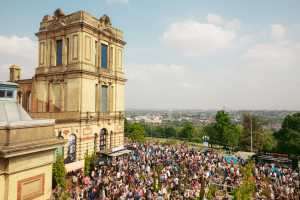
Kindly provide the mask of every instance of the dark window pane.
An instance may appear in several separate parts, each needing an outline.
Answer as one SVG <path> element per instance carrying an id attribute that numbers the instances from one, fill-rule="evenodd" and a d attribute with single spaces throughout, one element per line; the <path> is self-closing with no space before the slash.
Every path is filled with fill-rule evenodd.
<path id="1" fill-rule="evenodd" d="M 13 91 L 7 91 L 6 96 L 6 97 L 11 98 L 13 97 Z"/>
<path id="2" fill-rule="evenodd" d="M 61 65 L 62 63 L 62 40 L 57 40 L 56 43 L 56 65 Z"/>
<path id="3" fill-rule="evenodd" d="M 0 90 L 0 97 L 5 97 L 5 90 Z"/>
<path id="4" fill-rule="evenodd" d="M 108 56 L 107 49 L 108 49 L 107 45 L 103 44 L 101 44 L 101 68 L 107 69 L 108 65 L 107 60 L 107 54 Z"/>

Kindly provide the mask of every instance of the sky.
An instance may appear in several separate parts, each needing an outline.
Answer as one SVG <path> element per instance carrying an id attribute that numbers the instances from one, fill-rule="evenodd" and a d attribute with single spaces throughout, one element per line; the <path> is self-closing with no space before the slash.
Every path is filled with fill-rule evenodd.
<path id="1" fill-rule="evenodd" d="M 44 15 L 52 15 L 56 8 L 62 8 L 66 14 L 81 10 L 85 10 L 98 18 L 104 14 L 109 15 L 114 26 L 123 30 L 125 39 L 127 43 L 125 50 L 125 68 L 128 81 L 126 85 L 126 108 L 137 109 L 219 109 L 238 110 L 242 109 L 261 110 L 300 110 L 300 0 L 294 0 L 157 0 L 68 0 L 46 0 L 6 1 L 0 0 L 0 80 L 8 80 L 8 68 L 10 64 L 17 64 L 21 66 L 23 71 L 22 78 L 29 78 L 33 76 L 34 69 L 37 65 L 37 42 L 35 34 Z"/>

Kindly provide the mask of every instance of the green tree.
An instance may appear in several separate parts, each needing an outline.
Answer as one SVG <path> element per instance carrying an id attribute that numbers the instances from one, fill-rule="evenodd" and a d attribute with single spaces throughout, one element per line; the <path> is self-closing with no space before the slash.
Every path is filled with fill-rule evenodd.
<path id="1" fill-rule="evenodd" d="M 179 137 L 181 138 L 185 138 L 190 139 L 193 137 L 194 128 L 191 122 L 185 122 L 182 128 L 179 133 Z"/>
<path id="2" fill-rule="evenodd" d="M 128 135 L 131 140 L 133 141 L 140 142 L 144 142 L 145 140 L 145 129 L 142 125 L 138 123 L 133 123 L 135 124 L 131 124 L 128 131 L 129 133 Z"/>
<path id="3" fill-rule="evenodd" d="M 126 136 L 127 136 L 129 124 L 127 119 L 125 117 L 124 122 L 124 132 Z"/>
<path id="4" fill-rule="evenodd" d="M 165 137 L 165 132 L 163 127 L 161 126 L 156 126 L 154 130 L 153 136 L 154 135 L 156 137 L 161 137 L 159 138 L 164 137 Z"/>
<path id="5" fill-rule="evenodd" d="M 206 197 L 208 200 L 212 200 L 215 199 L 217 190 L 216 186 L 212 185 L 210 185 L 207 192 Z"/>
<path id="6" fill-rule="evenodd" d="M 226 134 L 225 131 L 229 132 L 231 127 L 231 123 L 229 115 L 225 111 L 221 110 L 222 111 L 218 111 L 216 115 L 216 121 L 215 125 L 214 125 L 217 132 L 217 139 L 218 143 L 223 145 L 225 146 L 227 145 L 226 136 L 226 135 L 230 135 L 228 134 L 230 133 Z"/>
<path id="7" fill-rule="evenodd" d="M 255 189 L 255 178 L 253 177 L 253 173 L 252 171 L 254 167 L 254 163 L 255 162 L 251 161 L 250 162 L 246 164 L 246 166 L 241 169 L 242 173 L 244 176 L 242 180 L 242 182 L 239 187 L 236 188 L 233 193 L 233 199 L 236 200 L 250 200 L 254 199 Z"/>
<path id="8" fill-rule="evenodd" d="M 277 145 L 277 141 L 272 132 L 266 132 L 264 133 L 263 142 L 263 151 L 267 152 L 271 152 L 275 150 L 276 150 Z"/>
<path id="9" fill-rule="evenodd" d="M 282 124 L 282 128 L 277 132 L 275 134 L 275 138 L 277 139 L 278 147 L 277 151 L 284 153 L 299 155 L 300 153 L 300 113 L 294 113 L 296 114 L 286 116 Z"/>
<path id="10" fill-rule="evenodd" d="M 232 148 L 237 147 L 239 143 L 240 134 L 241 130 L 241 128 L 238 128 L 240 127 L 233 125 L 231 125 L 229 126 L 224 129 L 223 138 L 224 141 L 226 145 Z"/>
<path id="11" fill-rule="evenodd" d="M 87 176 L 90 174 L 91 166 L 91 156 L 87 153 L 89 152 L 86 152 L 84 158 L 84 175 Z"/>
<path id="12" fill-rule="evenodd" d="M 164 131 L 165 133 L 165 137 L 169 138 L 176 137 L 176 129 L 173 127 L 166 127 Z"/>
<path id="13" fill-rule="evenodd" d="M 53 177 L 55 184 L 60 187 L 64 190 L 66 187 L 66 178 L 65 180 L 66 172 L 64 162 L 63 156 L 60 156 L 60 155 L 56 157 L 56 160 L 54 164 L 53 162 L 53 170 L 52 168 Z"/>
<path id="14" fill-rule="evenodd" d="M 252 135 L 253 149 L 257 151 L 259 151 L 263 150 L 264 142 L 264 138 L 265 136 L 263 128 L 264 123 L 262 119 L 257 116 L 252 115 L 248 113 L 245 113 L 243 116 L 243 123 L 242 121 L 243 128 L 241 136 L 240 143 L 241 148 L 250 151 L 251 149 L 251 129 L 252 131 Z"/>
<path id="15" fill-rule="evenodd" d="M 232 148 L 237 146 L 239 142 L 240 132 L 240 128 L 233 124 L 232 124 L 230 119 L 229 114 L 222 110 L 217 112 L 216 117 L 216 121 L 212 126 L 214 127 L 208 127 L 206 131 L 211 135 L 208 136 L 213 138 L 209 140 L 216 143 L 216 144 L 220 144 L 224 146 L 228 146 Z"/>
<path id="16" fill-rule="evenodd" d="M 218 137 L 219 135 L 215 127 L 215 124 L 209 124 L 204 127 L 204 132 L 207 137 L 208 135 L 209 140 L 209 144 L 212 146 L 213 144 L 217 144 L 219 143 L 219 139 Z"/>

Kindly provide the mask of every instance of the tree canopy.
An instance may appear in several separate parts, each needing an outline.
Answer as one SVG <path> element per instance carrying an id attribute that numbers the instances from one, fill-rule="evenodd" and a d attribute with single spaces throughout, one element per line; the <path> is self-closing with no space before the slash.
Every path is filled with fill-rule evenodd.
<path id="1" fill-rule="evenodd" d="M 66 173 L 64 162 L 64 160 L 63 156 L 57 156 L 56 159 L 55 163 L 53 163 L 53 170 L 52 168 L 54 183 L 63 189 L 67 188 L 66 187 L 66 181 L 65 177 Z"/>
<path id="2" fill-rule="evenodd" d="M 263 127 L 264 123 L 262 119 L 257 116 L 252 115 L 248 113 L 245 113 L 243 116 L 242 125 L 243 127 L 240 140 L 240 144 L 242 149 L 250 151 L 251 149 L 251 129 L 252 131 L 253 149 L 257 151 L 259 151 L 263 150 L 264 144 L 265 131 L 264 131 Z"/>
<path id="3" fill-rule="evenodd" d="M 189 139 L 193 137 L 194 128 L 191 122 L 186 122 L 185 124 L 184 122 L 183 128 L 180 130 L 179 135 L 180 138 L 185 138 Z"/>
<path id="4" fill-rule="evenodd" d="M 209 137 L 209 143 L 212 144 L 217 144 L 225 146 L 232 147 L 232 148 L 238 146 L 241 129 L 237 126 L 232 123 L 229 114 L 222 110 L 217 112 L 215 119 L 216 122 L 212 124 L 207 125 L 204 129 L 205 134 Z"/>
<path id="5" fill-rule="evenodd" d="M 282 128 L 277 132 L 275 134 L 275 138 L 277 139 L 278 145 L 278 151 L 284 153 L 299 155 L 300 153 L 300 113 L 294 113 L 296 114 L 286 116 L 282 124 Z"/>
<path id="6" fill-rule="evenodd" d="M 131 124 L 128 128 L 128 137 L 133 141 L 139 142 L 143 142 L 145 139 L 145 129 L 141 124 L 137 123 L 135 123 Z"/>

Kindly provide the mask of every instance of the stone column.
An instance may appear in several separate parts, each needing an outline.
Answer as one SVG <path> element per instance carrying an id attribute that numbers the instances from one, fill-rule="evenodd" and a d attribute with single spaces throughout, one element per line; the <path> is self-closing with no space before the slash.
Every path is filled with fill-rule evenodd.
<path id="1" fill-rule="evenodd" d="M 55 39 L 51 39 L 50 42 L 50 66 L 52 66 L 56 65 L 55 58 L 56 58 L 55 51 Z"/>
<path id="2" fill-rule="evenodd" d="M 46 103 L 47 108 L 46 111 L 51 112 L 52 112 L 52 106 L 53 108 L 52 103 L 52 94 L 51 87 L 52 83 L 50 81 L 48 84 L 48 101 Z"/>
<path id="3" fill-rule="evenodd" d="M 63 66 L 67 65 L 67 39 L 64 37 L 62 37 L 62 64 Z"/>
<path id="4" fill-rule="evenodd" d="M 109 112 L 113 112 L 113 100 L 114 102 L 113 94 L 113 90 L 114 88 L 111 84 L 109 87 L 109 100 L 108 98 L 109 102 L 108 101 L 109 105 Z"/>
<path id="5" fill-rule="evenodd" d="M 95 94 L 95 112 L 99 112 L 99 84 L 96 84 L 95 87 L 95 91 L 96 89 Z"/>
<path id="6" fill-rule="evenodd" d="M 64 82 L 60 83 L 60 91 L 61 89 L 60 94 L 61 98 L 60 96 L 61 100 L 60 111 L 62 112 L 66 109 L 64 108 L 65 106 L 65 101 L 64 96 L 65 98 L 64 87 L 65 85 Z"/>
<path id="7" fill-rule="evenodd" d="M 111 71 L 112 73 L 113 69 L 113 46 L 109 45 L 108 48 L 109 48 L 108 53 L 109 51 L 109 60 L 108 58 L 109 62 L 109 71 Z"/>

